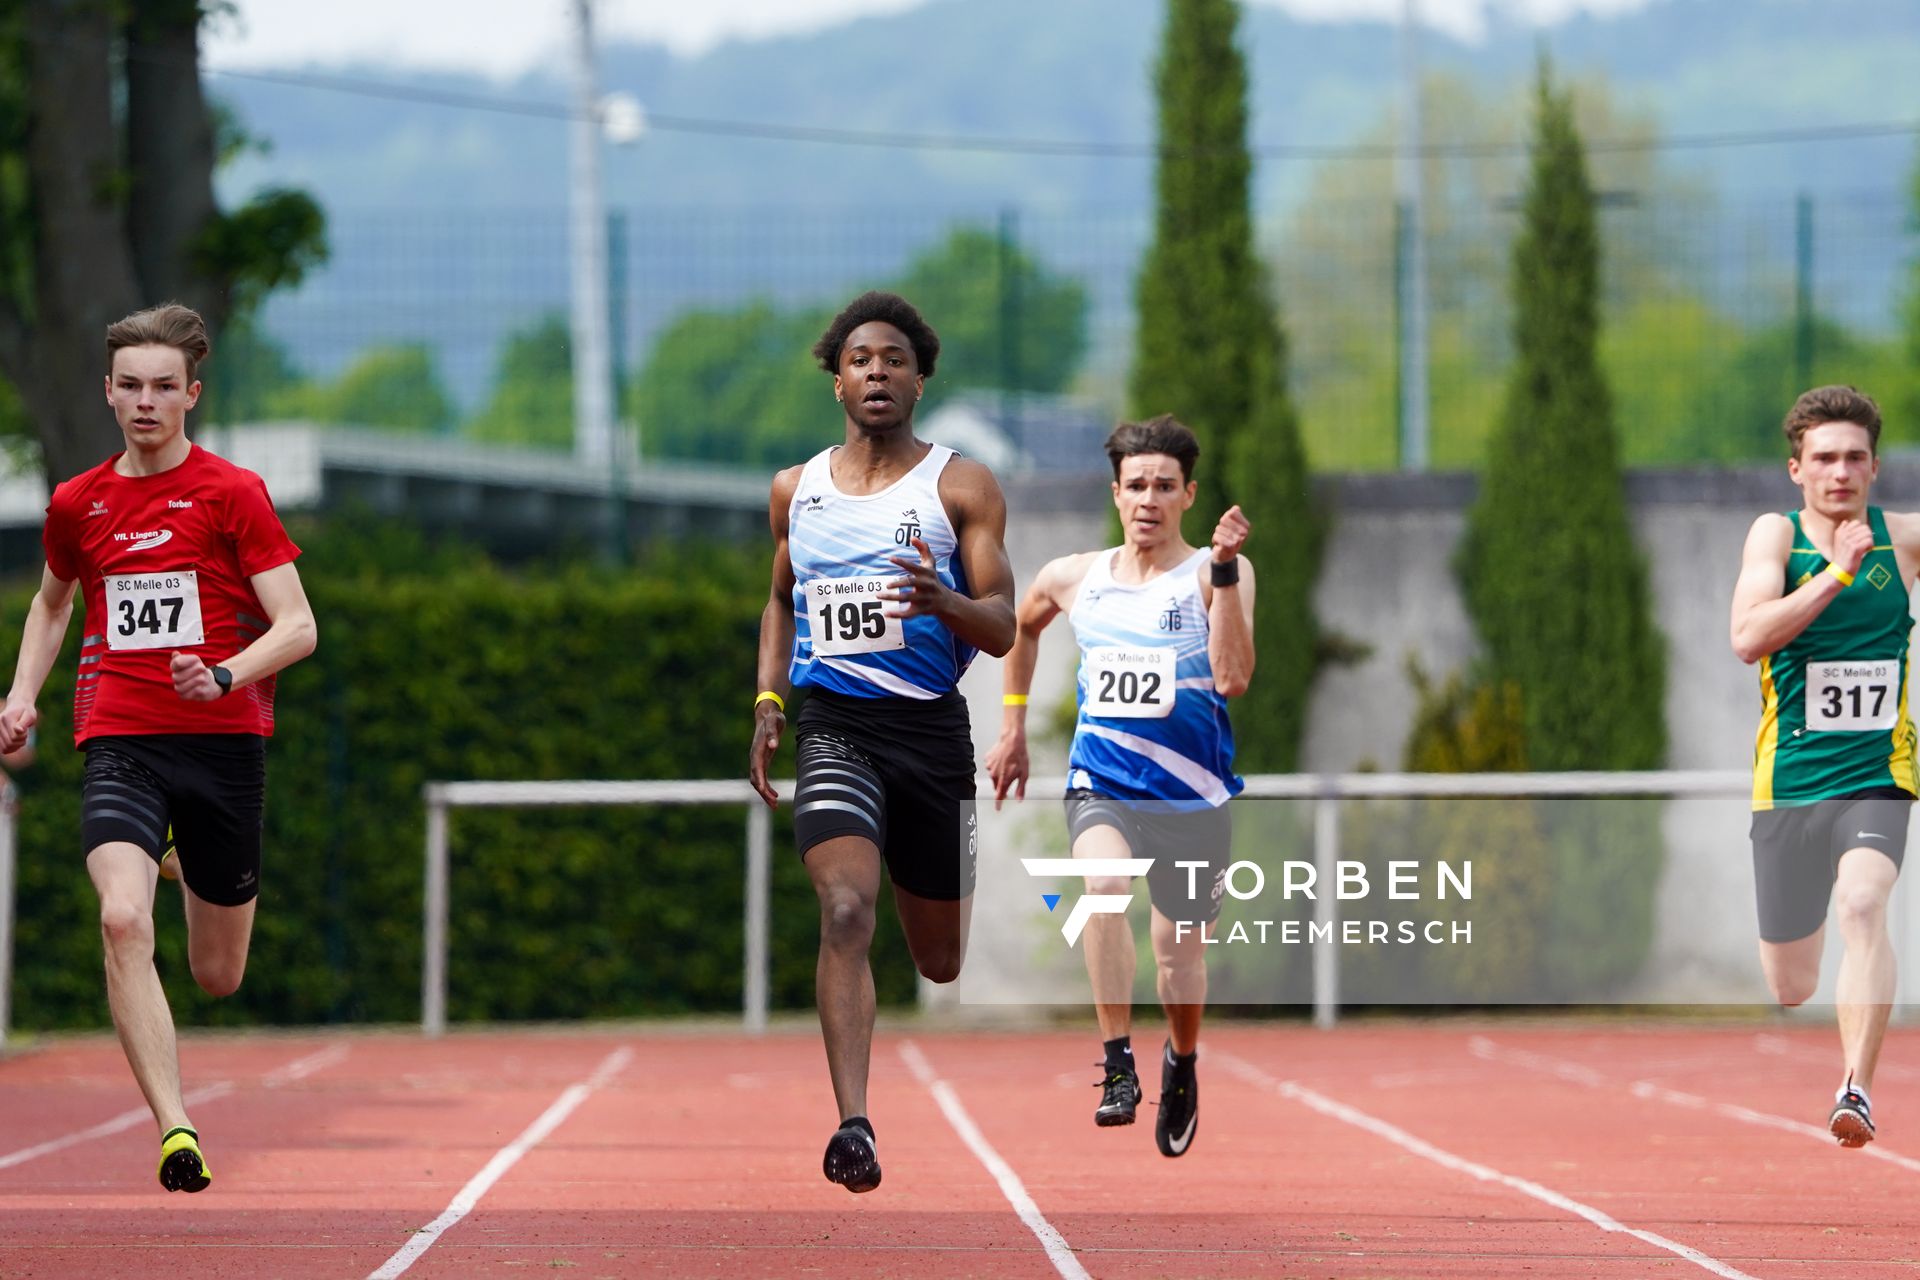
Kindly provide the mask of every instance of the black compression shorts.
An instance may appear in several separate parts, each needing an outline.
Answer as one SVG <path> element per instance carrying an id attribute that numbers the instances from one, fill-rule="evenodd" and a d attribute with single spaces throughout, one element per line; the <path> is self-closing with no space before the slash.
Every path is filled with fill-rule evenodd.
<path id="1" fill-rule="evenodd" d="M 216 905 L 237 906 L 253 899 L 258 894 L 265 792 L 265 740 L 257 734 L 107 735 L 86 740 L 81 832 L 84 853 L 111 842 L 133 843 L 157 861 L 163 856 L 170 826 L 183 880 L 199 898 Z"/>
<path id="2" fill-rule="evenodd" d="M 857 836 L 875 843 L 896 886 L 921 897 L 952 902 L 973 893 L 977 844 L 973 748 L 965 701 L 956 691 L 930 701 L 894 697 L 856 698 L 811 689 L 797 715 L 797 783 L 794 804 L 795 843 L 802 858 L 817 844 L 836 837 Z"/>
<path id="3" fill-rule="evenodd" d="M 1211 924 L 1220 914 L 1227 872 L 1231 862 L 1231 822 L 1228 805 L 1187 811 L 1133 804 L 1079 789 L 1067 792 L 1065 803 L 1071 843 L 1090 827 L 1107 826 L 1117 829 L 1125 838 L 1132 857 L 1154 859 L 1147 876 L 1151 902 L 1168 920 Z M 1179 862 L 1205 862 L 1200 868 L 1178 866 Z"/>

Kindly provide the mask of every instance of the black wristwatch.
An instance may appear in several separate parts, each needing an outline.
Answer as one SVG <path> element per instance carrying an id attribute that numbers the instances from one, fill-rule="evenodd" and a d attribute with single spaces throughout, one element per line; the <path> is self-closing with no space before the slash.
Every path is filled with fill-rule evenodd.
<path id="1" fill-rule="evenodd" d="M 217 665 L 210 668 L 210 672 L 222 696 L 230 692 L 232 685 L 232 675 L 230 671 L 222 666 Z"/>

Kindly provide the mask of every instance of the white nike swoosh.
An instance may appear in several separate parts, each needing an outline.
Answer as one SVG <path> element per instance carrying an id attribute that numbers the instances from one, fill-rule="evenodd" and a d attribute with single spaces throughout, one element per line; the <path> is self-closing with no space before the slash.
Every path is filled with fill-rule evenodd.
<path id="1" fill-rule="evenodd" d="M 153 537 L 133 543 L 130 549 L 137 550 L 153 549 L 169 542 L 173 535 L 173 531 L 167 530 L 159 533 Z"/>
<path id="2" fill-rule="evenodd" d="M 1864 831 L 1856 832 L 1856 839 L 1886 839 L 1887 837 L 1878 833 L 1869 833 Z"/>
<path id="3" fill-rule="evenodd" d="M 1184 1133 L 1177 1139 L 1169 1138 L 1169 1146 L 1175 1155 L 1183 1154 L 1193 1137 L 1197 1123 L 1197 1109 L 1196 1109 Z"/>

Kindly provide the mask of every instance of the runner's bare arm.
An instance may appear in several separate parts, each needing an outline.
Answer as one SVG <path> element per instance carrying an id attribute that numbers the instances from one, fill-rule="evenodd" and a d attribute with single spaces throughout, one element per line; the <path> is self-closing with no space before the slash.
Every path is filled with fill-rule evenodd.
<path id="1" fill-rule="evenodd" d="M 776 474 L 770 491 L 769 520 L 774 542 L 769 599 L 762 613 L 756 669 L 757 692 L 770 690 L 784 700 L 791 692 L 787 679 L 795 632 L 792 591 L 796 583 L 789 551 L 789 510 L 803 467 L 791 467 Z M 778 797 L 766 774 L 779 745 L 787 719 L 780 705 L 770 699 L 754 704 L 755 729 L 749 755 L 749 781 L 770 807 L 777 805 Z"/>
<path id="2" fill-rule="evenodd" d="M 294 562 L 288 562 L 249 577 L 249 582 L 269 621 L 268 629 L 233 655 L 216 663 L 231 674 L 231 688 L 237 689 L 274 675 L 314 652 L 317 642 L 317 625 Z M 171 670 L 176 694 L 190 701 L 211 701 L 224 695 L 201 656 L 177 651 L 172 655 Z"/>
<path id="3" fill-rule="evenodd" d="M 1011 788 L 1020 801 L 1031 771 L 1025 732 L 1028 707 L 1024 700 L 1030 691 L 1037 660 L 1040 634 L 1064 608 L 1093 558 L 1090 553 L 1051 560 L 1039 571 L 1016 609 L 1016 638 L 1003 663 L 1003 693 L 1022 699 L 1017 704 L 1003 702 L 1001 736 L 986 758 L 985 768 L 995 787 L 996 810 Z"/>
<path id="4" fill-rule="evenodd" d="M 895 558 L 913 576 L 915 600 L 909 600 L 907 613 L 934 613 L 960 640 L 998 658 L 1008 653 L 1015 639 L 1014 597 L 1015 583 L 1005 548 L 1006 501 L 990 469 L 969 459 L 955 457 L 941 473 L 938 493 L 955 526 L 961 570 L 971 595 L 928 585 L 924 564 L 918 569 Z M 923 562 L 931 558 L 924 543 L 915 541 Z"/>
<path id="5" fill-rule="evenodd" d="M 37 723 L 36 701 L 60 649 L 70 620 L 77 582 L 60 579 L 49 566 L 43 570 L 43 580 L 29 607 L 14 678 L 4 709 L 0 711 L 0 752 L 12 753 L 23 749 L 30 729 Z"/>
<path id="6" fill-rule="evenodd" d="M 1793 539 L 1792 524 L 1785 516 L 1770 512 L 1758 518 L 1750 529 L 1732 599 L 1731 638 L 1734 653 L 1746 664 L 1784 648 L 1814 620 L 1843 588 L 1841 581 L 1831 573 L 1817 572 L 1789 594 L 1783 587 Z M 1842 569 L 1857 568 L 1863 552 L 1852 556 L 1852 566 L 1842 565 Z"/>
<path id="7" fill-rule="evenodd" d="M 1203 596 L 1207 603 L 1209 622 L 1208 654 L 1216 691 L 1226 698 L 1239 697 L 1248 687 L 1256 662 L 1253 629 L 1256 584 L 1251 562 L 1240 552 L 1250 532 L 1249 523 L 1236 504 L 1222 516 L 1211 539 L 1213 555 L 1201 568 Z M 1234 586 L 1218 589 L 1211 585 L 1212 562 L 1223 564 L 1237 562 L 1239 579 Z"/>

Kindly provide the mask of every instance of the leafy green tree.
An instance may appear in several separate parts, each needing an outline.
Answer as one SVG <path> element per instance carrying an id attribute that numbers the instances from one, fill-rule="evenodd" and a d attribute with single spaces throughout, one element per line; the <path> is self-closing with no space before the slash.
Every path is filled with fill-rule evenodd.
<path id="1" fill-rule="evenodd" d="M 1430 458 L 1439 469 L 1479 466 L 1501 401 L 1501 373 L 1511 360 L 1512 301 L 1505 284 L 1509 246 L 1518 227 L 1510 198 L 1525 180 L 1526 88 L 1495 90 L 1456 74 L 1434 72 L 1422 80 L 1424 124 L 1430 139 L 1486 142 L 1472 154 L 1432 154 L 1422 161 L 1429 303 Z M 1315 318 L 1292 335 L 1292 384 L 1305 421 L 1341 423 L 1341 430 L 1315 432 L 1307 441 L 1316 468 L 1390 468 L 1398 463 L 1397 350 L 1395 344 L 1395 176 L 1392 164 L 1323 165 L 1269 252 L 1284 294 L 1295 313 Z M 1631 309 L 1644 343 L 1633 351 L 1656 380 L 1673 375 L 1698 381 L 1699 365 L 1660 353 L 1685 348 L 1687 313 L 1662 310 L 1666 303 L 1689 308 L 1703 285 L 1685 273 L 1694 260 L 1675 250 L 1661 233 L 1677 212 L 1702 209 L 1709 195 L 1701 182 L 1661 162 L 1654 116 L 1624 108 L 1604 80 L 1589 77 L 1572 85 L 1573 111 L 1582 134 L 1634 143 L 1594 157 L 1594 186 L 1617 196 L 1607 225 L 1637 229 L 1610 253 L 1601 287 L 1609 314 Z M 1623 447 L 1629 458 L 1656 460 L 1671 418 L 1622 414 Z M 1389 149 L 1399 142 L 1392 113 L 1384 109 L 1359 144 Z M 1652 433 L 1653 445 L 1642 447 L 1641 431 Z"/>
<path id="2" fill-rule="evenodd" d="M 761 298 L 733 310 L 695 309 L 680 315 L 656 339 L 627 399 L 648 453 L 666 457 L 788 466 L 816 451 L 835 421 L 828 380 L 809 353 L 838 307 L 833 301 L 784 310 Z M 939 369 L 918 412 L 924 415 L 960 389 L 987 387 L 1055 393 L 1068 387 L 1086 352 L 1086 292 L 1080 281 L 1059 275 L 995 232 L 962 226 L 910 262 L 900 278 L 882 285 L 912 300 L 940 333 L 942 348 Z"/>
<path id="3" fill-rule="evenodd" d="M 169 297 L 198 308 L 214 332 L 272 288 L 293 283 L 325 255 L 324 219 L 313 199 L 298 191 L 266 190 L 235 211 L 219 208 L 212 178 L 222 150 L 217 117 L 200 88 L 198 30 L 215 0 L 142 0 L 137 5 L 90 0 L 8 0 L 0 6 L 0 374 L 10 380 L 34 424 L 47 474 L 57 481 L 94 464 L 120 446 L 118 431 L 100 403 L 101 341 L 107 323 Z"/>
<path id="4" fill-rule="evenodd" d="M 1597 361 L 1600 249 L 1593 194 L 1568 94 L 1555 89 L 1544 57 L 1538 79 L 1531 179 L 1524 199 L 1524 225 L 1512 258 L 1515 361 L 1458 562 L 1468 605 L 1484 644 L 1491 677 L 1518 685 L 1525 709 L 1526 755 L 1540 770 L 1656 768 L 1664 757 L 1664 648 L 1653 621 L 1646 566 L 1633 540 L 1621 479 L 1610 389 Z"/>
<path id="5" fill-rule="evenodd" d="M 1057 392 L 1064 389 L 1081 366 L 1087 343 L 1085 287 L 1077 280 L 1051 272 L 1003 236 L 980 228 L 960 228 L 936 249 L 917 258 L 894 288 L 910 300 L 933 322 L 941 337 L 941 376 L 929 383 L 928 401 L 971 385 L 1020 391 Z"/>
<path id="6" fill-rule="evenodd" d="M 489 442 L 529 445 L 560 450 L 573 447 L 572 372 L 569 325 L 563 316 L 549 313 L 530 327 L 508 336 L 498 364 L 493 392 L 484 407 L 467 423 L 466 434 L 472 439 Z"/>
<path id="7" fill-rule="evenodd" d="M 809 352 L 833 313 L 816 309 L 784 311 L 761 299 L 735 311 L 699 310 L 683 313 L 656 339 L 629 399 L 648 454 L 708 462 L 741 462 L 762 467 L 792 465 L 818 449 L 833 417 L 830 383 Z"/>
<path id="8" fill-rule="evenodd" d="M 309 391 L 305 416 L 319 422 L 436 434 L 450 429 L 456 415 L 455 407 L 440 378 L 430 348 L 422 342 L 374 348 L 361 354 L 331 385 Z"/>
<path id="9" fill-rule="evenodd" d="M 1908 263 L 1906 286 L 1902 301 L 1903 343 L 1907 381 L 1905 393 L 1895 406 L 1896 413 L 1886 416 L 1904 418 L 1908 438 L 1920 438 L 1920 251 Z M 1920 234 L 1920 153 L 1917 153 L 1915 166 L 1910 178 L 1910 199 L 1909 228 Z"/>
<path id="10" fill-rule="evenodd" d="M 231 425 L 259 421 L 278 416 L 284 411 L 302 411 L 312 391 L 282 344 L 263 331 L 252 316 L 233 318 L 222 333 L 213 358 L 202 367 L 203 394 L 197 410 L 202 420 Z"/>
<path id="11" fill-rule="evenodd" d="M 1261 652 L 1259 672 L 1234 712 L 1240 766 L 1252 771 L 1291 770 L 1304 729 L 1307 692 L 1314 674 L 1316 637 L 1310 596 L 1319 567 L 1320 525 L 1312 510 L 1300 433 L 1287 385 L 1287 348 L 1255 249 L 1250 201 L 1251 160 L 1246 146 L 1248 81 L 1244 57 L 1237 43 L 1238 7 L 1232 0 L 1169 0 L 1155 82 L 1159 109 L 1155 231 L 1137 287 L 1138 328 L 1129 400 L 1137 417 L 1170 412 L 1194 430 L 1201 443 L 1197 504 L 1188 517 L 1188 536 L 1204 541 L 1226 508 L 1239 503 L 1254 526 L 1248 554 L 1259 567 L 1256 626 Z"/>

